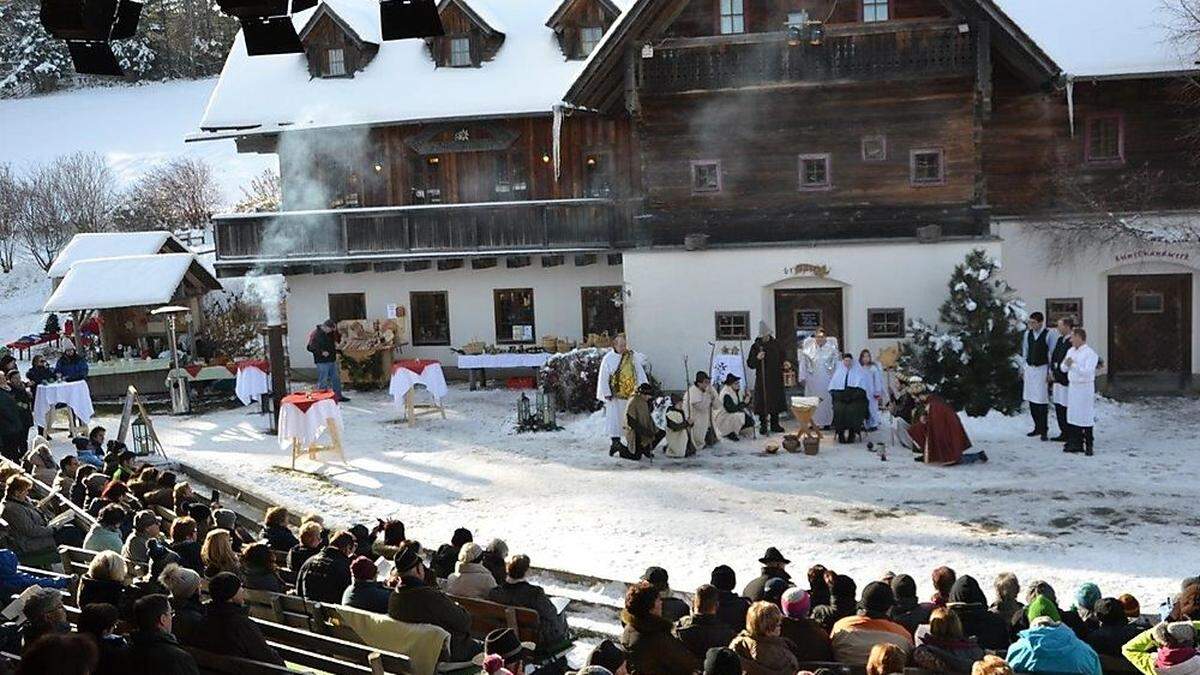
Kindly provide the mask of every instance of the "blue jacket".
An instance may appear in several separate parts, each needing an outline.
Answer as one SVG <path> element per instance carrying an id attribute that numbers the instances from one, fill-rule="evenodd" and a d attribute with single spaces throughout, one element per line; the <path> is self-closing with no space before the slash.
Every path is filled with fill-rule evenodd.
<path id="1" fill-rule="evenodd" d="M 77 381 L 86 379 L 88 372 L 88 365 L 86 361 L 83 357 L 78 355 L 72 360 L 64 355 L 57 362 L 54 371 L 66 381 Z"/>
<path id="2" fill-rule="evenodd" d="M 18 557 L 11 549 L 0 549 L 0 597 L 6 597 L 23 591 L 32 586 L 61 589 L 67 587 L 69 578 L 44 577 L 28 574 L 18 570 Z"/>
<path id="3" fill-rule="evenodd" d="M 345 591 L 342 598 L 341 604 L 361 610 L 384 614 L 388 613 L 388 604 L 392 590 L 377 581 L 365 581 L 355 580 Z"/>
<path id="4" fill-rule="evenodd" d="M 1019 632 L 1019 640 L 1009 647 L 1006 659 L 1015 672 L 1024 673 L 1048 672 L 1087 675 L 1102 675 L 1099 657 L 1091 647 L 1077 637 L 1070 628 L 1062 624 L 1036 626 Z"/>

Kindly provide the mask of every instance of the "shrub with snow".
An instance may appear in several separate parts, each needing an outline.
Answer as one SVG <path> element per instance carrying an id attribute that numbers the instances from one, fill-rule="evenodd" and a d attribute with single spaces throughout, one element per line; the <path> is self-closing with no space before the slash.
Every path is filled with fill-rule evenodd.
<path id="1" fill-rule="evenodd" d="M 574 413 L 590 413 L 600 408 L 601 404 L 595 397 L 600 365 L 603 356 L 609 349 L 593 348 L 576 349 L 568 352 L 551 356 L 538 373 L 538 385 L 545 393 L 553 395 L 561 410 Z"/>
<path id="2" fill-rule="evenodd" d="M 957 410 L 965 410 L 969 416 L 982 417 L 992 408 L 1008 415 L 1018 412 L 1021 406 L 1020 339 L 1026 315 L 1023 303 L 1014 298 L 1013 289 L 997 274 L 1001 265 L 979 249 L 970 252 L 965 261 L 957 266 L 948 284 L 950 295 L 940 308 L 939 323 L 933 324 L 917 319 L 910 322 L 911 339 L 902 346 L 901 368 L 919 374 L 925 382 Z"/>

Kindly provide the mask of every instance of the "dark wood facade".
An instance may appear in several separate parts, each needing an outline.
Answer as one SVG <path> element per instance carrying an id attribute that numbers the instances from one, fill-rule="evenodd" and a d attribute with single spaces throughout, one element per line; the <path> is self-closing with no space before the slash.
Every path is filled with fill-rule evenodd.
<path id="1" fill-rule="evenodd" d="M 809 20 L 835 24 L 860 23 L 863 17 L 863 4 L 861 0 L 743 0 L 743 7 L 746 33 L 778 32 L 786 29 L 790 15 L 804 14 Z M 720 35 L 719 0 L 689 0 L 686 6 L 664 35 L 672 37 L 694 37 Z M 894 19 L 944 18 L 951 15 L 940 0 L 889 0 L 889 14 Z"/>
<path id="2" fill-rule="evenodd" d="M 427 39 L 429 50 L 436 64 L 441 67 L 464 65 L 479 67 L 485 62 L 491 60 L 504 43 L 505 35 L 494 27 L 489 25 L 478 15 L 472 12 L 467 4 L 454 0 L 446 0 L 440 8 L 439 13 L 445 32 L 444 36 Z M 452 45 L 456 39 L 465 39 L 469 41 L 469 64 L 454 64 Z"/>
<path id="3" fill-rule="evenodd" d="M 589 51 L 584 48 L 582 30 L 590 28 L 598 28 L 602 33 L 607 31 L 619 14 L 618 9 L 608 0 L 564 0 L 547 24 L 554 32 L 566 59 L 582 59 L 588 56 Z"/>
<path id="4" fill-rule="evenodd" d="M 310 77 L 350 77 L 367 66 L 377 53 L 379 45 L 364 41 L 325 5 L 321 5 L 301 35 L 305 51 Z M 342 57 L 341 73 L 331 72 L 330 54 L 332 50 L 340 50 Z"/>

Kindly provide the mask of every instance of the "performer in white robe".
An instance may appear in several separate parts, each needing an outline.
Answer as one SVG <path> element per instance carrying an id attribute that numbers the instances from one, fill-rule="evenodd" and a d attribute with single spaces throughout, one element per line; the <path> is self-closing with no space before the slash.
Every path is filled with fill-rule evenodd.
<path id="1" fill-rule="evenodd" d="M 713 424 L 716 431 L 719 436 L 735 441 L 739 440 L 744 434 L 753 434 L 754 420 L 740 390 L 740 379 L 731 373 L 726 375 L 726 380 L 721 390 L 713 418 Z"/>
<path id="2" fill-rule="evenodd" d="M 1092 457 L 1094 449 L 1093 429 L 1095 421 L 1094 407 L 1095 387 L 1095 376 L 1100 363 L 1099 355 L 1086 343 L 1087 335 L 1083 328 L 1074 328 L 1071 338 L 1072 348 L 1068 351 L 1060 366 L 1061 371 L 1067 374 L 1069 379 L 1067 417 L 1071 436 L 1068 440 L 1065 450 L 1069 452 L 1081 452 Z"/>
<path id="3" fill-rule="evenodd" d="M 706 447 L 706 438 L 711 427 L 713 415 L 717 406 L 717 397 L 707 373 L 701 371 L 696 373 L 694 383 L 690 385 L 684 395 L 683 410 L 691 426 L 689 431 L 693 447 L 697 449 Z"/>
<path id="4" fill-rule="evenodd" d="M 870 350 L 865 349 L 860 352 L 858 363 L 865 376 L 864 385 L 868 400 L 868 417 L 865 423 L 866 430 L 871 431 L 878 429 L 881 423 L 881 405 L 889 398 L 884 381 L 884 375 L 880 366 L 874 362 Z"/>
<path id="5" fill-rule="evenodd" d="M 813 420 L 816 425 L 824 429 L 829 428 L 833 420 L 833 412 L 829 389 L 829 382 L 835 367 L 840 359 L 840 355 L 836 338 L 827 337 L 823 329 L 818 329 L 813 336 L 804 340 L 798 354 L 798 376 L 804 383 L 805 396 L 819 397 L 821 401 L 814 414 Z"/>
<path id="6" fill-rule="evenodd" d="M 1032 437 L 1039 436 L 1043 441 L 1048 440 L 1049 386 L 1050 381 L 1048 368 L 1055 341 L 1055 336 L 1044 326 L 1044 317 L 1041 312 L 1032 312 L 1027 322 L 1028 330 L 1023 333 L 1022 343 L 1023 375 L 1023 397 L 1028 403 L 1035 428 L 1026 435 Z"/>
<path id="7" fill-rule="evenodd" d="M 666 433 L 665 437 L 666 445 L 665 453 L 667 457 L 680 458 L 689 456 L 695 453 L 695 449 L 702 446 L 693 445 L 689 437 L 690 425 L 685 416 L 682 397 L 677 394 L 671 394 L 671 405 L 665 413 Z M 704 419 L 707 427 L 707 418 Z"/>
<path id="8" fill-rule="evenodd" d="M 604 355 L 601 361 L 597 386 L 596 398 L 604 403 L 605 413 L 605 429 L 611 440 L 610 457 L 617 454 L 625 447 L 622 438 L 625 427 L 625 414 L 628 401 L 636 392 L 638 386 L 648 381 L 644 370 L 643 357 L 627 347 L 626 337 L 618 335 L 613 341 L 613 349 Z"/>

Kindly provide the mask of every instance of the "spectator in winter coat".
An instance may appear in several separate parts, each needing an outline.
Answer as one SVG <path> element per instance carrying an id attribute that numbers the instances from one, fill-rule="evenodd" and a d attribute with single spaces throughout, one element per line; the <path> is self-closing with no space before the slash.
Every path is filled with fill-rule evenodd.
<path id="1" fill-rule="evenodd" d="M 126 589 L 124 595 L 127 606 L 142 597 L 154 594 L 168 594 L 168 589 L 160 582 L 160 577 L 165 569 L 171 565 L 178 565 L 181 558 L 163 543 L 159 540 L 150 540 L 147 547 L 149 559 L 148 572 L 143 576 L 136 579 Z"/>
<path id="2" fill-rule="evenodd" d="M 1010 644 L 1008 626 L 1003 618 L 987 609 L 986 597 L 975 579 L 967 574 L 957 578 L 948 596 L 947 606 L 957 614 L 961 622 L 964 634 L 975 638 L 984 650 L 1004 650 Z"/>
<path id="3" fill-rule="evenodd" d="M 34 588 L 26 599 L 23 611 L 25 618 L 25 623 L 20 629 L 24 650 L 28 650 L 38 639 L 47 635 L 69 633 L 71 629 L 63 604 L 61 592 L 53 589 Z M 58 672 L 56 670 L 30 671 L 33 672 Z"/>
<path id="4" fill-rule="evenodd" d="M 857 611 L 857 604 L 856 599 L 857 587 L 853 579 L 844 575 L 836 575 L 830 587 L 831 597 L 830 604 L 816 607 L 812 611 L 811 618 L 832 634 L 833 625 L 843 618 L 854 616 Z"/>
<path id="5" fill-rule="evenodd" d="M 498 585 L 503 583 L 506 577 L 506 570 L 507 560 L 509 556 L 509 548 L 505 541 L 497 538 L 490 541 L 484 549 L 483 555 L 480 562 L 493 576 L 493 578 Z"/>
<path id="6" fill-rule="evenodd" d="M 1099 657 L 1093 649 L 1077 637 L 1071 629 L 1062 623 L 1059 611 L 1052 599 L 1046 596 L 1038 596 L 1029 603 L 1025 614 L 1031 628 L 1020 631 L 1017 641 L 1008 648 L 1006 660 L 1015 671 L 1025 673 L 1049 672 L 1058 673 L 1072 673 L 1080 675 L 1102 675 Z"/>
<path id="7" fill-rule="evenodd" d="M 287 562 L 287 568 L 297 573 L 308 559 L 319 553 L 323 549 L 321 544 L 323 527 L 320 523 L 310 522 L 302 525 L 300 529 L 299 543 L 288 551 Z"/>
<path id="8" fill-rule="evenodd" d="M 719 592 L 713 585 L 702 585 L 696 591 L 693 597 L 691 614 L 678 620 L 674 626 L 673 633 L 689 650 L 697 659 L 703 660 L 710 649 L 728 646 L 738 632 L 720 621 L 717 612 L 719 604 Z"/>
<path id="9" fill-rule="evenodd" d="M 786 566 L 791 563 L 774 547 L 769 547 L 759 562 L 762 566 L 762 573 L 748 584 L 743 591 L 742 596 L 751 602 L 756 602 L 762 600 L 766 582 L 773 578 L 779 578 L 790 582 L 791 577 L 786 570 Z"/>
<path id="10" fill-rule="evenodd" d="M 794 587 L 786 590 L 781 599 L 781 606 L 784 616 L 780 635 L 790 640 L 795 648 L 795 655 L 800 662 L 824 661 L 833 661 L 833 654 L 829 635 L 820 625 L 808 617 L 811 598 L 806 591 Z"/>
<path id="11" fill-rule="evenodd" d="M 1085 640 L 1098 654 L 1114 657 L 1120 657 L 1122 647 L 1145 629 L 1131 623 L 1120 601 L 1114 598 L 1103 598 L 1094 605 L 1094 612 L 1099 626 L 1088 633 Z"/>
<path id="12" fill-rule="evenodd" d="M 42 436 L 38 436 L 33 439 L 29 452 L 24 455 L 22 465 L 32 476 L 43 483 L 50 485 L 54 483 L 59 467 L 50 451 L 49 443 Z"/>
<path id="13" fill-rule="evenodd" d="M 287 552 L 300 543 L 288 525 L 289 513 L 285 507 L 275 506 L 267 510 L 264 519 L 263 538 L 270 549 L 274 551 Z"/>
<path id="14" fill-rule="evenodd" d="M 126 510 L 118 504 L 111 504 L 104 507 L 99 511 L 96 524 L 91 527 L 83 543 L 83 548 L 92 551 L 111 551 L 119 554 L 124 547 L 120 529 L 126 518 Z"/>
<path id="15" fill-rule="evenodd" d="M 12 549 L 0 549 L 0 597 L 7 598 L 12 595 L 17 594 L 32 586 L 36 586 L 54 589 L 63 589 L 69 587 L 70 577 L 47 577 L 25 573 L 18 570 L 19 562 L 17 555 Z"/>
<path id="16" fill-rule="evenodd" d="M 1200 622 L 1181 621 L 1183 622 L 1163 622 L 1131 639 L 1122 649 L 1123 654 L 1129 662 L 1145 675 L 1191 675 L 1200 671 L 1200 654 L 1197 650 L 1197 633 L 1200 629 Z"/>
<path id="17" fill-rule="evenodd" d="M 132 480 L 128 481 L 127 485 L 132 495 L 144 504 L 146 494 L 158 488 L 157 482 L 159 474 L 158 468 L 150 466 L 144 466 Z"/>
<path id="18" fill-rule="evenodd" d="M 72 443 L 76 448 L 76 453 L 81 462 L 93 466 L 102 472 L 104 471 L 104 446 L 106 431 L 105 427 L 97 426 L 91 429 L 86 437 L 72 439 Z"/>
<path id="19" fill-rule="evenodd" d="M 428 623 L 439 626 L 450 633 L 450 661 L 468 661 L 481 651 L 482 646 L 470 636 L 471 616 L 435 586 L 426 583 L 427 573 L 418 553 L 412 548 L 404 548 L 394 559 L 394 572 L 399 578 L 399 583 L 389 599 L 388 614 L 391 618 L 408 623 Z"/>
<path id="20" fill-rule="evenodd" d="M 906 655 L 912 651 L 913 645 L 911 636 L 904 627 L 887 618 L 894 603 L 894 596 L 889 585 L 882 582 L 873 582 L 865 586 L 862 597 L 862 610 L 855 616 L 850 616 L 840 619 L 831 629 L 831 641 L 835 659 L 841 663 L 853 666 L 865 665 L 874 645 L 885 643 L 893 644 L 900 648 Z M 835 601 L 837 589 L 835 582 Z"/>
<path id="21" fill-rule="evenodd" d="M 949 594 L 957 578 L 955 570 L 945 566 L 934 569 L 931 575 L 931 580 L 935 589 L 935 592 L 930 601 L 930 608 L 944 606 L 948 600 Z"/>
<path id="22" fill-rule="evenodd" d="M 141 510 L 134 516 L 133 531 L 126 540 L 123 546 L 122 554 L 127 560 L 137 563 L 149 563 L 148 543 L 152 540 L 157 541 L 161 539 L 161 528 L 159 519 L 154 512 L 147 510 Z"/>
<path id="23" fill-rule="evenodd" d="M 86 379 L 88 372 L 88 365 L 84 357 L 80 355 L 73 342 L 68 339 L 63 341 L 63 352 L 56 364 L 54 370 L 57 377 L 67 382 L 73 382 Z"/>
<path id="24" fill-rule="evenodd" d="M 650 583 L 643 581 L 630 586 L 626 593 L 625 608 L 621 614 L 621 620 L 624 625 L 621 642 L 627 653 L 629 672 L 633 675 L 691 675 L 700 668 L 701 662 L 689 650 L 686 645 L 671 633 L 672 625 L 661 616 L 661 596 L 659 590 Z"/>
<path id="25" fill-rule="evenodd" d="M 1026 590 L 1026 604 L 1031 604 L 1036 597 L 1044 597 L 1054 604 L 1060 618 L 1059 620 L 1081 638 L 1086 635 L 1087 629 L 1079 615 L 1073 610 L 1064 610 L 1058 605 L 1056 593 L 1053 587 L 1045 581 L 1038 580 L 1030 583 Z M 1022 630 L 1029 627 L 1028 610 L 1024 613 L 1018 615 L 1010 627 L 1014 636 Z"/>
<path id="26" fill-rule="evenodd" d="M 130 637 L 131 648 L 129 652 L 127 675 L 199 675 L 199 670 L 192 656 L 179 646 L 179 642 L 172 633 L 173 619 L 171 607 L 166 596 L 152 595 L 141 599 L 135 605 L 135 624 L 137 629 Z"/>
<path id="27" fill-rule="evenodd" d="M 1013 619 L 1024 612 L 1026 606 L 1017 599 L 1020 591 L 1019 579 L 1014 574 L 1007 571 L 998 575 L 993 583 L 996 594 L 996 600 L 990 607 L 991 611 L 999 615 L 1011 626 Z"/>
<path id="28" fill-rule="evenodd" d="M 569 629 L 565 618 L 559 613 L 542 588 L 529 583 L 525 578 L 530 568 L 530 558 L 525 555 L 514 555 L 507 561 L 505 579 L 501 584 L 489 592 L 486 599 L 500 604 L 531 609 L 538 613 L 541 642 L 538 646 L 541 653 L 548 653 L 569 640 Z"/>
<path id="29" fill-rule="evenodd" d="M 8 539 L 13 550 L 29 564 L 49 564 L 57 554 L 56 544 L 53 530 L 49 525 L 49 518 L 37 508 L 28 496 L 33 483 L 23 475 L 16 474 L 9 477 L 5 484 L 4 504 L 0 511 L 0 516 L 8 525 Z"/>
<path id="30" fill-rule="evenodd" d="M 88 571 L 81 577 L 77 593 L 77 607 L 81 607 L 94 603 L 108 603 L 119 609 L 124 606 L 125 581 L 127 574 L 127 568 L 124 560 L 117 552 L 105 551 L 94 556 L 88 567 Z"/>
<path id="31" fill-rule="evenodd" d="M 51 485 L 59 494 L 68 499 L 72 499 L 75 483 L 81 464 L 75 455 L 65 455 L 57 462 L 57 472 Z"/>
<path id="32" fill-rule="evenodd" d="M 248 590 L 257 590 L 275 593 L 287 593 L 287 587 L 278 573 L 273 552 L 265 542 L 257 542 L 246 547 L 241 554 L 241 565 L 244 581 L 244 587 Z"/>
<path id="33" fill-rule="evenodd" d="M 931 606 L 920 603 L 918 599 L 915 580 L 907 574 L 900 574 L 893 577 L 890 584 L 894 594 L 896 603 L 890 613 L 890 618 L 906 628 L 910 633 L 914 634 L 919 626 L 928 623 L 930 615 Z"/>
<path id="34" fill-rule="evenodd" d="M 229 572 L 240 576 L 242 572 L 240 561 L 232 547 L 232 535 L 228 530 L 217 528 L 209 531 L 205 537 L 201 550 L 201 558 L 204 564 L 204 576 L 210 579 L 222 572 Z"/>
<path id="35" fill-rule="evenodd" d="M 170 530 L 170 547 L 181 559 L 181 564 L 185 567 L 194 571 L 198 574 L 203 573 L 204 565 L 201 555 L 201 546 L 197 539 L 197 529 L 195 520 L 187 516 L 179 516 L 172 522 Z"/>
<path id="36" fill-rule="evenodd" d="M 452 596 L 483 599 L 496 586 L 496 582 L 490 571 L 480 563 L 483 555 L 483 550 L 479 545 L 472 542 L 465 545 L 460 549 L 455 573 L 448 576 L 445 588 L 447 594 Z"/>
<path id="37" fill-rule="evenodd" d="M 464 545 L 473 541 L 472 533 L 467 528 L 457 528 L 454 533 L 449 544 L 444 544 L 437 549 L 432 558 L 430 567 L 433 573 L 440 579 L 448 578 L 453 572 L 457 562 L 460 550 Z"/>
<path id="38" fill-rule="evenodd" d="M 374 562 L 366 556 L 359 556 L 353 560 L 350 567 L 352 580 L 350 585 L 346 589 L 341 600 L 341 604 L 361 610 L 382 614 L 387 613 L 391 590 L 386 586 L 377 580 L 378 571 Z"/>
<path id="39" fill-rule="evenodd" d="M 174 500 L 174 493 L 177 477 L 175 473 L 168 471 L 163 471 L 157 476 L 154 488 L 145 492 L 144 501 L 149 508 L 155 506 L 175 510 L 177 515 L 183 515 L 183 511 L 177 510 Z"/>
<path id="40" fill-rule="evenodd" d="M 95 603 L 82 607 L 76 628 L 80 635 L 86 635 L 96 644 L 99 658 L 93 675 L 125 675 L 129 647 L 125 637 L 113 634 L 119 617 L 117 608 L 111 605 L 102 603 Z"/>
<path id="41" fill-rule="evenodd" d="M 25 412 L 9 388 L 2 372 L 0 374 L 0 455 L 13 462 L 19 464 L 24 453 L 28 434 L 28 428 L 25 423 Z"/>
<path id="42" fill-rule="evenodd" d="M 317 389 L 332 389 L 338 402 L 350 400 L 342 395 L 342 385 L 336 361 L 337 353 L 337 344 L 340 338 L 333 319 L 328 319 L 316 327 L 309 336 L 306 348 L 313 356 L 313 360 L 317 371 Z"/>
<path id="43" fill-rule="evenodd" d="M 1089 631 L 1099 626 L 1099 620 L 1093 616 L 1095 603 L 1102 599 L 1102 593 L 1095 583 L 1087 582 L 1080 585 L 1076 592 L 1074 609 Z"/>
<path id="44" fill-rule="evenodd" d="M 79 466 L 75 473 L 74 478 L 69 495 L 71 502 L 80 508 L 85 508 L 89 498 L 88 491 L 88 481 L 93 475 L 97 475 L 97 469 L 93 466 L 79 461 L 78 457 L 74 458 L 79 462 Z M 100 474 L 101 479 L 105 478 Z"/>
<path id="45" fill-rule="evenodd" d="M 223 529 L 229 532 L 231 547 L 235 554 L 240 554 L 249 538 L 244 539 L 239 533 L 239 529 L 237 525 L 236 513 L 228 509 L 220 508 L 215 508 L 212 512 L 212 518 L 215 528 L 219 529 Z"/>
<path id="46" fill-rule="evenodd" d="M 828 570 L 822 565 L 818 564 L 812 566 L 806 571 L 806 575 L 809 585 L 809 593 L 810 607 L 813 608 L 823 605 L 828 605 L 831 601 L 831 595 L 828 584 L 825 577 Z"/>
<path id="47" fill-rule="evenodd" d="M 759 675 L 793 675 L 799 668 L 799 663 L 795 656 L 795 648 L 787 638 L 780 637 L 783 615 L 778 606 L 762 601 L 753 603 L 747 615 L 747 627 L 732 640 L 729 646 L 747 665 L 746 669 Z"/>
<path id="48" fill-rule="evenodd" d="M 332 604 L 340 603 L 346 589 L 351 584 L 350 557 L 355 551 L 356 541 L 353 535 L 346 531 L 339 531 L 330 541 L 328 546 L 318 554 L 308 559 L 298 571 L 296 589 L 298 594 L 307 600 Z"/>
<path id="49" fill-rule="evenodd" d="M 710 577 L 710 584 L 718 589 L 719 602 L 717 612 L 718 619 L 738 632 L 745 628 L 745 616 L 750 604 L 748 600 L 734 593 L 737 584 L 735 571 L 727 565 L 720 565 L 712 570 Z"/>
<path id="50" fill-rule="evenodd" d="M 390 561 L 401 549 L 406 539 L 406 531 L 403 521 L 393 520 L 384 521 L 380 520 L 375 529 L 376 533 L 376 539 L 372 546 L 372 554 Z"/>
<path id="51" fill-rule="evenodd" d="M 209 580 L 210 601 L 206 607 L 206 613 L 196 634 L 197 640 L 196 646 L 207 651 L 283 666 L 283 660 L 267 642 L 260 629 L 250 618 L 245 603 L 245 595 L 241 580 L 234 574 L 223 572 Z"/>
<path id="52" fill-rule="evenodd" d="M 31 392 L 36 393 L 36 386 L 45 383 L 53 381 L 56 376 L 55 371 L 47 363 L 45 356 L 41 355 L 33 356 L 31 367 L 26 371 L 26 378 L 33 386 Z"/>
<path id="53" fill-rule="evenodd" d="M 184 645 L 193 645 L 205 614 L 205 609 L 201 602 L 201 576 L 195 571 L 176 565 L 168 565 L 159 577 L 160 582 L 168 591 L 170 598 L 170 604 L 175 614 L 174 621 L 174 633 Z"/>
<path id="54" fill-rule="evenodd" d="M 673 623 L 689 615 L 689 608 L 686 602 L 673 596 L 670 590 L 668 572 L 663 568 L 654 566 L 647 569 L 640 580 L 646 581 L 658 588 L 663 600 L 662 607 L 662 617 Z"/>
<path id="55" fill-rule="evenodd" d="M 950 608 L 937 608 L 932 611 L 928 626 L 922 626 L 915 637 L 916 646 L 912 655 L 914 665 L 929 671 L 947 673 L 968 673 L 974 663 L 983 657 L 984 651 L 973 637 L 967 637 L 958 615 Z"/>

